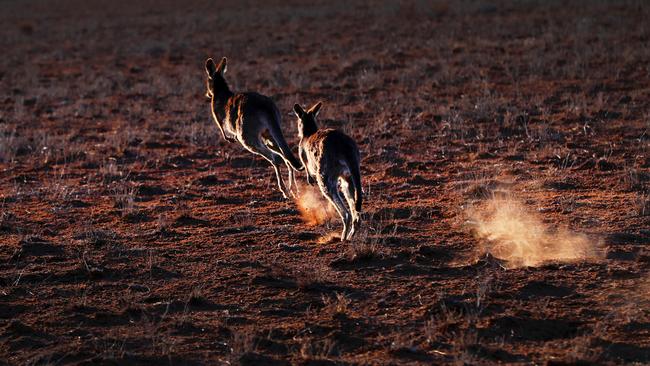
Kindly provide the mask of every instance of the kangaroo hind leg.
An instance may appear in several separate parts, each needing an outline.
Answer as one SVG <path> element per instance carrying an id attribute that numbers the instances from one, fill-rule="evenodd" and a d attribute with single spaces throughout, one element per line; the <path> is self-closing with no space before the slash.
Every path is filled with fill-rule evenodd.
<path id="1" fill-rule="evenodd" d="M 341 234 L 341 241 L 345 241 L 349 235 L 350 226 L 351 222 L 351 215 L 346 205 L 341 197 L 338 185 L 336 179 L 332 179 L 327 181 L 320 185 L 321 190 L 328 200 L 332 203 L 339 214 L 341 218 L 343 225 L 343 230 Z"/>
<path id="2" fill-rule="evenodd" d="M 276 154 L 264 144 L 260 143 L 259 145 L 254 148 L 250 150 L 266 159 L 273 167 L 276 175 L 277 181 L 278 186 L 285 199 L 289 199 L 289 192 L 286 188 L 280 172 L 280 166 L 283 162 L 282 158 Z"/>
<path id="3" fill-rule="evenodd" d="M 272 136 L 268 129 L 262 132 L 261 136 L 261 140 L 263 143 L 271 152 L 280 157 L 288 169 L 288 189 L 290 193 L 293 186 L 297 187 L 295 176 L 293 169 L 288 160 L 287 160 Z"/>
<path id="4" fill-rule="evenodd" d="M 351 223 L 346 239 L 350 240 L 354 234 L 356 230 L 356 225 L 359 220 L 359 215 L 355 208 L 354 187 L 349 176 L 341 175 L 338 180 L 340 190 L 343 194 L 344 199 L 351 217 Z"/>

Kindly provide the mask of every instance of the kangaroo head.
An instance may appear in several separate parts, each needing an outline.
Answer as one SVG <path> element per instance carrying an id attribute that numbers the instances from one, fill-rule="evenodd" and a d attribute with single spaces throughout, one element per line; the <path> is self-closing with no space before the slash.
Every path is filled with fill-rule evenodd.
<path id="1" fill-rule="evenodd" d="M 214 96 L 224 92 L 229 91 L 229 89 L 224 76 L 227 69 L 227 60 L 224 56 L 218 65 L 215 64 L 211 57 L 206 60 L 205 67 L 207 75 L 207 88 L 206 97 L 213 98 Z"/>
<path id="2" fill-rule="evenodd" d="M 306 111 L 298 104 L 294 104 L 294 112 L 298 118 L 298 133 L 300 139 L 310 136 L 318 130 L 316 119 L 322 106 L 322 102 L 318 102 L 308 110 Z"/>

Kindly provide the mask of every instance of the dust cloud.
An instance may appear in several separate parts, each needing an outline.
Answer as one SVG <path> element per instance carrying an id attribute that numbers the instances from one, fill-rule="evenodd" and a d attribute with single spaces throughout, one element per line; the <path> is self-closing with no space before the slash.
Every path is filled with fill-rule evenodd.
<path id="1" fill-rule="evenodd" d="M 500 259 L 507 261 L 508 267 L 513 268 L 527 266 L 538 266 L 546 262 L 574 262 L 588 260 L 594 260 L 602 257 L 602 246 L 600 242 L 582 234 L 573 232 L 565 228 L 550 228 L 548 224 L 544 223 L 539 215 L 529 210 L 522 204 L 512 198 L 497 197 L 490 200 L 484 205 L 480 211 L 474 210 L 469 213 L 476 237 L 480 239 L 483 245 L 480 249 Z"/>
<path id="2" fill-rule="evenodd" d="M 315 186 L 298 183 L 299 192 L 294 199 L 303 220 L 308 225 L 313 226 L 322 224 L 334 218 L 338 215 L 334 207 L 322 194 L 319 188 Z"/>

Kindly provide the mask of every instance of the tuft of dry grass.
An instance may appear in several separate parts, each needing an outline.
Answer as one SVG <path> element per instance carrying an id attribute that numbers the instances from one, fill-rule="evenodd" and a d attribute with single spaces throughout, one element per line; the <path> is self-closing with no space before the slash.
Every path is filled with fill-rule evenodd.
<path id="1" fill-rule="evenodd" d="M 648 192 L 639 192 L 641 193 L 637 193 L 635 201 L 636 213 L 640 216 L 646 216 L 650 215 L 650 193 Z"/>
<path id="2" fill-rule="evenodd" d="M 366 221 L 362 220 L 355 234 L 350 241 L 346 254 L 347 260 L 351 262 L 362 261 L 368 261 L 384 258 L 390 256 L 390 249 L 386 244 L 390 237 L 394 236 L 399 225 L 392 225 L 393 218 L 377 219 L 373 217 Z"/>
<path id="3" fill-rule="evenodd" d="M 12 126 L 11 127 L 5 124 L 0 124 L 0 162 L 12 162 L 14 159 L 19 149 L 20 145 L 20 141 L 17 135 L 16 128 Z"/>
<path id="4" fill-rule="evenodd" d="M 112 194 L 115 204 L 115 208 L 119 211 L 122 216 L 126 216 L 134 212 L 136 208 L 135 201 L 136 194 L 137 188 L 126 183 L 115 186 L 113 189 Z"/>
<path id="5" fill-rule="evenodd" d="M 54 171 L 50 179 L 47 183 L 46 190 L 47 194 L 53 199 L 57 201 L 67 201 L 76 197 L 78 193 L 76 189 L 67 183 L 66 168 L 65 164 L 59 169 Z"/>
<path id="6" fill-rule="evenodd" d="M 331 271 L 328 267 L 321 265 L 317 265 L 298 271 L 295 277 L 296 279 L 296 283 L 300 289 L 307 290 L 314 289 L 319 287 L 330 282 L 332 275 Z"/>
<path id="7" fill-rule="evenodd" d="M 344 293 L 340 293 L 336 292 L 332 297 L 324 295 L 321 298 L 324 305 L 323 312 L 332 316 L 344 316 L 348 314 L 351 301 Z"/>
<path id="8" fill-rule="evenodd" d="M 371 260 L 377 258 L 381 258 L 383 253 L 379 242 L 375 240 L 368 241 L 359 239 L 360 240 L 352 240 L 349 251 L 348 252 L 350 261 L 364 261 Z"/>
<path id="9" fill-rule="evenodd" d="M 327 338 L 321 340 L 317 339 L 304 338 L 300 340 L 300 356 L 305 360 L 315 360 L 316 362 L 321 361 L 329 361 L 331 358 L 339 355 L 338 346 L 337 342 L 333 339 Z"/>
<path id="10" fill-rule="evenodd" d="M 257 350 L 257 345 L 255 339 L 255 335 L 252 331 L 248 330 L 242 330 L 234 333 L 229 343 L 230 352 L 228 356 L 228 363 L 233 365 L 240 364 L 243 358 L 253 353 Z"/>
<path id="11" fill-rule="evenodd" d="M 118 238 L 118 234 L 112 230 L 108 229 L 89 229 L 83 231 L 79 233 L 74 236 L 76 240 L 83 240 L 87 244 L 94 247 L 101 247 L 112 243 Z"/>

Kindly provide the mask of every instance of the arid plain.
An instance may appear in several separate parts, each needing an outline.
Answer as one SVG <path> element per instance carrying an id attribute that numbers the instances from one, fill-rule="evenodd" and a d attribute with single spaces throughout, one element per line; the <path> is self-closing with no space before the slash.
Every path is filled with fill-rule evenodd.
<path id="1" fill-rule="evenodd" d="M 523 2 L 321 1 L 208 2 L 130 1 L 3 1 L 0 19 L 0 365 L 202 365 L 549 364 L 648 364 L 650 360 L 650 9 L 645 1 L 527 1 Z M 211 117 L 206 94 L 204 59 L 228 56 L 227 80 L 235 91 L 253 90 L 272 97 L 282 112 L 284 133 L 293 148 L 298 143 L 293 105 L 324 101 L 319 123 L 342 130 L 358 141 L 365 198 L 363 224 L 351 243 L 327 239 L 341 228 L 338 220 L 314 225 L 293 200 L 283 200 L 267 162 L 222 139 Z"/>

